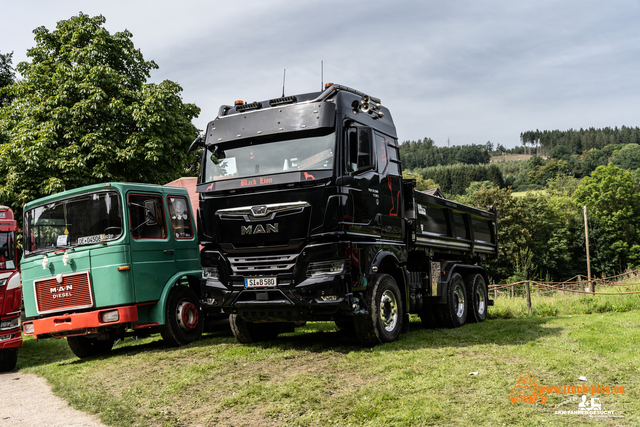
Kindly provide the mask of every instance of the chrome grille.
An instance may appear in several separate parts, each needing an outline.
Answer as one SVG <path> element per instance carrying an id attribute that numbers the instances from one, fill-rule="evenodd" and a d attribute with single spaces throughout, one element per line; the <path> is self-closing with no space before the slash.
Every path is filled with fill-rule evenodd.
<path id="1" fill-rule="evenodd" d="M 62 275 L 59 283 L 55 276 L 34 281 L 34 288 L 36 299 L 37 314 L 41 314 L 93 307 L 93 299 L 90 281 L 89 271 Z"/>
<path id="2" fill-rule="evenodd" d="M 278 273 L 291 273 L 294 267 L 298 254 L 292 255 L 280 255 L 266 256 L 244 257 L 229 257 L 231 268 L 234 274 L 245 275 L 253 275 L 263 273 L 277 274 Z"/>

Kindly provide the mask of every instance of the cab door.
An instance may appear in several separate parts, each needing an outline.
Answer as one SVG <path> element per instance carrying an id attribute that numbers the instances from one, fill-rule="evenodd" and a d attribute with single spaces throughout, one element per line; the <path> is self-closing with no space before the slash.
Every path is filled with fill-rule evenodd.
<path id="1" fill-rule="evenodd" d="M 135 290 L 136 302 L 157 301 L 166 282 L 176 273 L 175 256 L 175 249 L 169 234 L 165 204 L 161 195 L 154 193 L 144 193 L 131 192 L 127 196 L 131 238 L 130 242 L 133 274 Z"/>
<path id="2" fill-rule="evenodd" d="M 376 165 L 376 152 L 373 137 L 373 131 L 369 127 L 352 124 L 345 129 L 345 175 L 348 179 L 349 194 L 353 207 L 353 222 L 352 231 L 369 234 L 379 234 L 379 228 L 381 219 L 380 178 Z"/>

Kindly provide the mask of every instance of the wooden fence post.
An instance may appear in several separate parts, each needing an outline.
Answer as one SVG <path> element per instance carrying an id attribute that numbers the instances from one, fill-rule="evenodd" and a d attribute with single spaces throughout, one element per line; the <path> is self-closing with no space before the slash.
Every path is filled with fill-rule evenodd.
<path id="1" fill-rule="evenodd" d="M 531 305 L 531 301 L 530 286 L 528 281 L 526 282 L 525 283 L 525 288 L 527 307 L 528 313 L 530 314 L 532 309 Z"/>

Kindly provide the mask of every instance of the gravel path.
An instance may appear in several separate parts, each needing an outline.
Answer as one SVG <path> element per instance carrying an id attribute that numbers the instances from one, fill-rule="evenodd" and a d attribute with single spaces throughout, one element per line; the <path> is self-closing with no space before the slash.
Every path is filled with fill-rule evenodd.
<path id="1" fill-rule="evenodd" d="M 17 373 L 8 372 L 0 375 L 0 427 L 31 427 L 35 426 L 50 427 L 105 427 L 97 417 L 72 408 L 67 402 L 54 395 L 45 380 L 33 374 Z"/>

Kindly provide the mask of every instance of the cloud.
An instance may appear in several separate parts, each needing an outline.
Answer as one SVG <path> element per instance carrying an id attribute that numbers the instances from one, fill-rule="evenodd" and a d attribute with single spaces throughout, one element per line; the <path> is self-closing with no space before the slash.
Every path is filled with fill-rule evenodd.
<path id="1" fill-rule="evenodd" d="M 152 81 L 174 80 L 184 88 L 183 100 L 197 104 L 203 111 L 195 123 L 201 129 L 216 116 L 219 106 L 240 99 L 250 101 L 281 96 L 283 72 L 286 68 L 286 94 L 318 91 L 322 87 L 320 62 L 324 60 L 324 81 L 344 84 L 381 98 L 393 115 L 401 141 L 431 137 L 440 145 L 481 143 L 488 140 L 508 146 L 518 145 L 520 132 L 535 129 L 559 129 L 614 126 L 638 126 L 640 39 L 637 24 L 640 13 L 640 3 L 630 0 L 607 3 L 575 0 L 526 2 L 453 0 L 449 1 L 324 1 L 246 0 L 241 3 L 214 1 L 188 1 L 177 5 L 166 0 L 129 2 L 113 1 L 99 5 L 70 0 L 57 2 L 15 2 L 10 8 L 11 21 L 0 29 L 0 40 L 11 41 L 12 46 L 0 45 L 0 52 L 15 51 L 14 61 L 24 60 L 27 47 L 33 46 L 32 30 L 41 24 L 52 30 L 57 22 L 80 12 L 105 15 L 110 32 L 129 29 L 146 59 L 153 59 L 161 68 L 152 73 Z"/>

